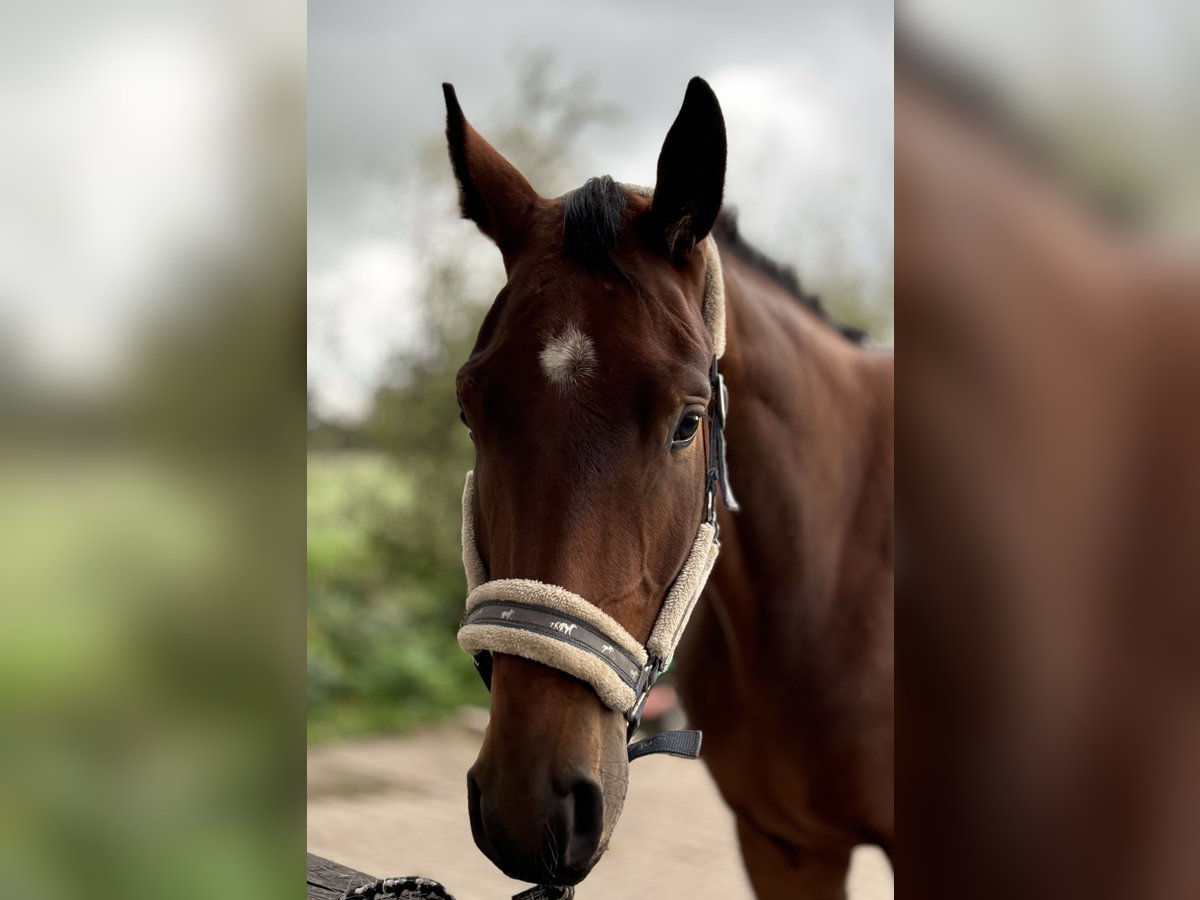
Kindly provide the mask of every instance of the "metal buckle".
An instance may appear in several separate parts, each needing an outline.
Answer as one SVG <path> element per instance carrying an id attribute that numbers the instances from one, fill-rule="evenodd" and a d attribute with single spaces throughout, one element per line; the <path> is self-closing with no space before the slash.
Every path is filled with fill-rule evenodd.
<path id="1" fill-rule="evenodd" d="M 711 399 L 713 413 L 710 424 L 710 456 L 706 484 L 706 503 L 705 508 L 706 522 L 716 525 L 716 493 L 719 486 L 724 505 L 732 512 L 738 511 L 739 506 L 729 486 L 726 443 L 724 431 L 729 404 L 729 393 L 723 377 L 719 372 L 715 356 L 710 367 Z"/>
<path id="2" fill-rule="evenodd" d="M 667 666 L 666 661 L 651 656 L 642 668 L 638 683 L 637 695 L 634 706 L 626 717 L 628 722 L 627 739 L 631 739 L 639 726 L 646 701 L 652 687 Z"/>
<path id="3" fill-rule="evenodd" d="M 717 519 L 716 496 L 716 490 L 718 478 L 718 471 L 714 468 L 710 468 L 707 473 L 706 478 L 705 519 L 707 523 L 715 526 Z"/>

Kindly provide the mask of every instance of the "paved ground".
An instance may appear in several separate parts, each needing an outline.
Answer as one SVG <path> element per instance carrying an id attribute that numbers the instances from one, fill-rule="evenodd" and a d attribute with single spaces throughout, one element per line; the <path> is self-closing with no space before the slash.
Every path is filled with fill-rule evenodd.
<path id="1" fill-rule="evenodd" d="M 465 773 L 475 758 L 480 739 L 477 722 L 444 725 L 416 736 L 348 742 L 310 749 L 308 759 L 308 851 L 379 876 L 421 874 L 442 881 L 459 900 L 504 900 L 529 886 L 506 879 L 476 849 L 470 835 L 465 803 Z M 626 805 L 608 853 L 578 891 L 580 900 L 639 897 L 753 899 L 736 846 L 732 820 L 702 764 L 660 756 L 641 759 L 634 765 Z M 894 896 L 892 873 L 884 856 L 872 847 L 857 850 L 848 888 L 852 900 L 883 900 Z"/>

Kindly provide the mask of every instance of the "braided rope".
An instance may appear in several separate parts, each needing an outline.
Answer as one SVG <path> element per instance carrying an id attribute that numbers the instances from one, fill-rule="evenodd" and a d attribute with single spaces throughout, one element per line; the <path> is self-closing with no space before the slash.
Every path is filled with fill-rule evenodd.
<path id="1" fill-rule="evenodd" d="M 410 876 L 381 879 L 346 891 L 339 900 L 377 900 L 381 898 L 394 898 L 398 900 L 456 900 L 443 885 L 433 880 L 421 877 Z M 575 894 L 574 887 L 535 886 L 517 895 L 513 900 L 573 900 Z"/>
<path id="2" fill-rule="evenodd" d="M 400 877 L 383 879 L 348 890 L 343 894 L 341 900 L 376 900 L 376 898 L 398 898 L 398 900 L 454 900 L 453 896 L 439 883 L 427 878 L 417 877 Z"/>

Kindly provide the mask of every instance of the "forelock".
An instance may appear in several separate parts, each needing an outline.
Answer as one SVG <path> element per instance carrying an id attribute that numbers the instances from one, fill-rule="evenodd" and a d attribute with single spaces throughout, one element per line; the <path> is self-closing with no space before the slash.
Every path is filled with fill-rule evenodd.
<path id="1" fill-rule="evenodd" d="M 608 176 L 589 179 L 583 186 L 563 197 L 564 212 L 563 235 L 565 253 L 588 266 L 594 266 L 609 262 L 624 227 L 628 205 L 628 198 L 623 187 Z"/>

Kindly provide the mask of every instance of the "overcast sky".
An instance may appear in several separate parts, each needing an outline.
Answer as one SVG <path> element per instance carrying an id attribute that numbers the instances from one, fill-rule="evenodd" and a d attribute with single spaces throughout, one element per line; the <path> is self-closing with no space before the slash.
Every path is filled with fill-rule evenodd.
<path id="1" fill-rule="evenodd" d="M 539 0 L 418 3 L 316 1 L 309 11 L 309 222 L 310 382 L 325 413 L 361 414 L 390 352 L 411 333 L 415 260 L 380 213 L 385 185 L 372 173 L 380 162 L 412 163 L 444 125 L 441 81 L 452 81 L 468 116 L 485 134 L 497 108 L 509 109 L 515 92 L 514 57 L 524 50 L 550 50 L 564 76 L 585 75 L 595 82 L 595 97 L 622 110 L 619 122 L 591 127 L 585 142 L 598 171 L 580 171 L 580 180 L 603 173 L 628 182 L 652 184 L 658 152 L 690 77 L 701 74 L 714 86 L 725 112 L 730 149 L 726 199 L 740 210 L 744 232 L 767 251 L 799 267 L 803 281 L 819 289 L 834 253 L 879 295 L 888 290 L 892 243 L 892 4 L 878 0 L 761 3 L 616 1 L 578 5 Z"/>

